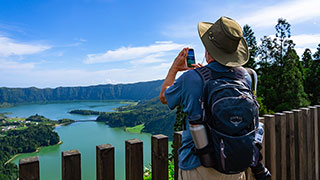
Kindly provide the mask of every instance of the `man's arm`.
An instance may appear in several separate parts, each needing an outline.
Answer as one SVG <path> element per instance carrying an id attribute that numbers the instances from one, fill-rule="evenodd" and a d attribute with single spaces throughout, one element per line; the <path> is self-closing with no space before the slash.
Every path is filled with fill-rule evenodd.
<path id="1" fill-rule="evenodd" d="M 167 104 L 167 101 L 165 96 L 165 92 L 167 88 L 168 88 L 174 83 L 176 75 L 179 71 L 183 71 L 191 69 L 194 69 L 187 66 L 186 59 L 188 52 L 189 48 L 184 48 L 175 59 L 169 70 L 167 75 L 163 83 L 160 94 L 160 100 L 163 104 Z"/>
<path id="2" fill-rule="evenodd" d="M 174 83 L 176 75 L 178 71 L 172 68 L 170 68 L 166 77 L 163 83 L 160 94 L 160 100 L 163 104 L 167 104 L 167 101 L 165 96 L 165 92 L 167 88 L 168 88 Z"/>

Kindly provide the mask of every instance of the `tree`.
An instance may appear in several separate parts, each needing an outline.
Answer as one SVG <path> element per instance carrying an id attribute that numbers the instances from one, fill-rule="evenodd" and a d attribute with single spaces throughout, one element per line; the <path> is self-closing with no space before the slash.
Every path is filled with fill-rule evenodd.
<path id="1" fill-rule="evenodd" d="M 320 60 L 320 44 L 318 44 L 317 50 L 313 56 L 315 60 Z"/>
<path id="2" fill-rule="evenodd" d="M 249 25 L 245 25 L 243 28 L 243 35 L 248 45 L 249 50 L 250 54 L 248 62 L 245 65 L 245 67 L 248 67 L 253 69 L 256 70 L 257 64 L 255 60 L 257 55 L 257 48 L 258 50 L 256 39 L 253 31 Z"/>
<path id="3" fill-rule="evenodd" d="M 310 61 L 312 62 L 308 69 L 306 71 L 305 88 L 306 93 L 308 93 L 309 100 L 310 100 L 312 105 L 320 104 L 320 62 L 320 45 L 319 43 L 317 50 L 313 55 L 314 60 Z"/>
<path id="4" fill-rule="evenodd" d="M 275 27 L 276 33 L 273 39 L 266 36 L 262 39 L 262 43 L 259 48 L 259 63 L 260 67 L 258 71 L 260 82 L 258 90 L 258 94 L 262 96 L 263 100 L 262 101 L 270 110 L 277 111 L 289 110 L 309 105 L 306 94 L 303 87 L 303 75 L 299 68 L 300 63 L 299 58 L 294 48 L 295 45 L 291 39 L 291 25 L 284 19 L 280 18 L 277 25 Z"/>
<path id="5" fill-rule="evenodd" d="M 309 68 L 310 68 L 312 64 L 312 59 L 313 61 L 312 57 L 312 53 L 310 49 L 309 48 L 305 49 L 305 50 L 302 56 L 302 61 L 303 67 L 308 69 Z"/>

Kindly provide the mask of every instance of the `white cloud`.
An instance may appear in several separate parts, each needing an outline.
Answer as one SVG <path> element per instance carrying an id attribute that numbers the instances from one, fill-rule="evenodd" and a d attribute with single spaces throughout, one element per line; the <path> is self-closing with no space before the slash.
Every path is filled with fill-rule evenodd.
<path id="1" fill-rule="evenodd" d="M 7 61 L 0 59 L 0 71 L 5 71 L 12 72 L 24 70 L 22 71 L 28 71 L 34 69 L 35 65 L 35 63 L 21 63 L 13 61 Z"/>
<path id="2" fill-rule="evenodd" d="M 165 55 L 161 53 L 165 53 L 170 51 L 182 49 L 185 45 L 184 44 L 180 44 L 174 43 L 170 41 L 157 41 L 156 43 L 149 46 L 131 47 L 122 47 L 118 49 L 114 50 L 109 50 L 105 53 L 95 54 L 89 54 L 88 53 L 87 58 L 84 62 L 88 64 L 99 63 L 111 62 L 118 61 L 123 61 L 144 58 L 148 56 L 155 57 L 159 57 L 159 52 L 161 55 Z"/>
<path id="3" fill-rule="evenodd" d="M 311 19 L 316 17 L 320 17 L 320 13 L 319 9 L 320 5 L 320 0 L 295 0 L 293 1 L 287 1 L 283 2 L 270 6 L 259 8 L 254 12 L 246 14 L 242 19 L 238 19 L 240 24 L 249 24 L 250 26 L 261 27 L 272 27 L 276 23 L 278 18 L 282 17 L 286 19 L 291 23 L 297 23 L 304 22 Z"/>
<path id="4" fill-rule="evenodd" d="M 111 84 L 125 83 L 129 83 L 147 81 L 159 79 L 163 79 L 168 71 L 173 60 L 184 45 L 171 42 L 157 42 L 154 44 L 149 46 L 121 48 L 113 51 L 114 59 L 115 62 L 117 55 L 133 56 L 134 59 L 129 58 L 125 59 L 129 62 L 124 68 L 103 69 L 93 66 L 88 69 L 80 68 L 67 68 L 67 66 L 55 68 L 48 67 L 43 70 L 43 63 L 41 68 L 36 66 L 39 63 L 23 63 L 11 61 L 7 59 L 0 59 L 0 85 L 8 87 L 28 87 L 33 86 L 43 88 L 47 87 L 70 86 L 81 86 L 102 84 L 113 83 Z"/>
<path id="5" fill-rule="evenodd" d="M 15 41 L 11 39 L 6 37 L 0 36 L 0 56 L 5 57 L 11 56 L 14 55 L 22 55 L 35 54 L 46 50 L 51 48 L 50 46 L 38 44 L 23 43 L 15 42 Z"/>
<path id="6" fill-rule="evenodd" d="M 303 47 L 299 48 L 295 48 L 296 51 L 299 56 L 302 57 L 303 54 L 306 48 L 308 48 L 311 50 L 312 54 L 316 52 L 317 49 L 316 48 L 312 48 L 306 47 L 305 48 Z"/>
<path id="7" fill-rule="evenodd" d="M 133 64 L 137 64 L 137 65 L 141 64 L 145 64 L 156 63 L 167 61 L 169 59 L 160 58 L 166 55 L 165 53 L 161 52 L 159 53 L 157 53 L 149 55 L 141 59 L 137 60 L 132 60 L 131 63 Z"/>
<path id="8" fill-rule="evenodd" d="M 299 34 L 301 35 L 296 35 L 291 37 L 291 38 L 295 44 L 299 47 L 307 47 L 312 48 L 317 46 L 320 42 L 320 34 Z"/>

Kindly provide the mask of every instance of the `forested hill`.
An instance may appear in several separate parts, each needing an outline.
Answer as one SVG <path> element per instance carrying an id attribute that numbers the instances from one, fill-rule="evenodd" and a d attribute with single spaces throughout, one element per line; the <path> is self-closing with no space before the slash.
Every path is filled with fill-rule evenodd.
<path id="1" fill-rule="evenodd" d="M 150 99 L 159 95 L 161 87 L 163 80 L 155 80 L 157 81 L 141 82 L 129 84 L 121 84 L 113 85 L 109 84 L 105 85 L 101 85 L 82 87 L 59 87 L 54 89 L 50 88 L 41 89 L 33 87 L 29 88 L 12 88 L 0 87 L 0 104 L 3 103 L 17 104 L 22 103 L 45 102 L 56 101 L 81 100 L 115 100 L 113 99 L 122 100 L 139 100 Z"/>
<path id="2" fill-rule="evenodd" d="M 168 106 L 161 103 L 159 97 L 157 97 L 150 100 L 140 102 L 136 105 L 132 105 L 120 107 L 116 109 L 116 112 L 110 112 L 101 114 L 97 119 L 97 121 L 102 121 L 107 123 L 111 127 L 131 127 L 139 125 L 144 124 L 144 129 L 143 127 L 142 132 L 147 132 L 153 134 L 165 134 L 171 138 L 173 134 L 174 130 L 174 126 L 176 118 L 176 111 L 171 111 Z"/>

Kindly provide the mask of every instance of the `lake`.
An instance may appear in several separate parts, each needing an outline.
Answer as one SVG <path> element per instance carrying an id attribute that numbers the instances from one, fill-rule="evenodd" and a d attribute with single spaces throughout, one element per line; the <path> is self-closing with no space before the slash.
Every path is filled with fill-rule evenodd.
<path id="1" fill-rule="evenodd" d="M 120 128 L 111 128 L 103 122 L 93 122 L 79 122 L 66 126 L 60 126 L 54 129 L 58 133 L 63 144 L 46 147 L 42 147 L 39 152 L 33 153 L 21 154 L 12 161 L 18 165 L 19 159 L 32 156 L 38 156 L 40 161 L 40 178 L 46 180 L 56 180 L 61 179 L 61 152 L 76 149 L 80 151 L 81 154 L 82 180 L 91 180 L 96 179 L 96 145 L 107 144 L 112 144 L 115 148 L 115 163 L 116 179 L 121 180 L 125 179 L 125 140 L 137 138 L 143 141 L 144 161 L 146 167 L 151 161 L 150 153 L 151 147 L 151 134 L 145 133 L 139 134 L 129 133 Z M 28 117 L 31 115 L 37 114 L 42 115 L 50 119 L 55 120 L 65 118 L 69 118 L 75 120 L 81 120 L 96 119 L 97 116 L 86 116 L 73 114 L 69 114 L 68 112 L 75 109 L 82 109 L 98 111 L 111 112 L 113 108 L 126 105 L 118 101 L 110 101 L 106 102 L 96 101 L 89 101 L 85 102 L 69 102 L 59 103 L 37 104 L 29 104 L 16 106 L 8 108 L 0 108 L 0 112 L 11 112 L 6 116 L 13 117 Z"/>

